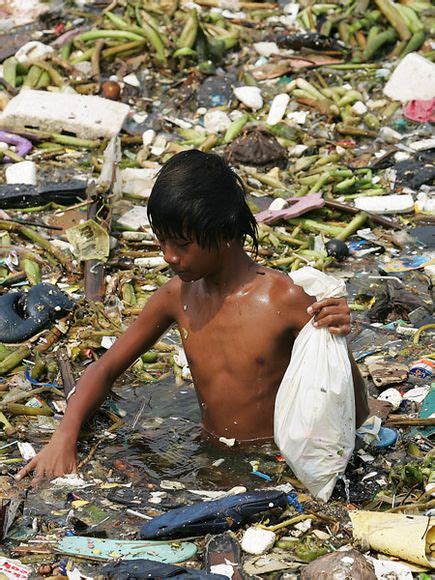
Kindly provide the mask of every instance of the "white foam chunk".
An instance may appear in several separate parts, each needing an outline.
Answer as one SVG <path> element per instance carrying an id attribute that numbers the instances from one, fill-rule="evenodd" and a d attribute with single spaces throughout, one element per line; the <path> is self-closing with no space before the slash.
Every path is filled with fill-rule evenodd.
<path id="1" fill-rule="evenodd" d="M 394 100 L 405 102 L 412 100 L 428 100 L 435 97 L 435 63 L 414 52 L 407 55 L 401 60 L 383 89 L 384 94 Z"/>
<path id="2" fill-rule="evenodd" d="M 37 181 L 37 177 L 36 164 L 31 161 L 21 161 L 8 166 L 5 171 L 6 179 L 7 184 L 25 184 L 36 185 Z"/>
<path id="3" fill-rule="evenodd" d="M 242 550 L 250 554 L 257 555 L 263 554 L 272 548 L 275 542 L 276 536 L 274 532 L 256 527 L 249 527 L 244 533 L 241 544 Z"/>
<path id="4" fill-rule="evenodd" d="M 376 214 L 385 214 L 406 213 L 412 211 L 414 207 L 414 203 L 413 196 L 409 194 L 391 194 L 393 195 L 379 196 L 374 196 L 372 197 L 368 196 L 355 199 L 355 205 L 358 209 Z"/>
<path id="5" fill-rule="evenodd" d="M 234 89 L 234 93 L 238 100 L 240 101 L 249 108 L 255 111 L 259 109 L 263 106 L 263 99 L 261 94 L 261 90 L 257 87 L 253 86 L 243 86 L 241 87 L 237 87 Z"/>
<path id="6" fill-rule="evenodd" d="M 290 99 L 289 95 L 285 93 L 282 93 L 275 96 L 272 102 L 266 122 L 267 124 L 271 126 L 275 125 L 281 121 L 285 114 L 286 110 L 288 104 Z"/>
<path id="7" fill-rule="evenodd" d="M 156 178 L 157 173 L 160 167 L 156 168 L 126 168 L 121 170 L 122 186 L 122 190 L 124 193 L 138 195 L 145 198 L 148 198 L 150 194 Z"/>
<path id="8" fill-rule="evenodd" d="M 68 131 L 80 138 L 92 139 L 101 138 L 109 138 L 118 134 L 130 109 L 129 105 L 96 96 L 65 93 L 51 93 L 46 91 L 32 90 L 25 90 L 9 101 L 0 118 L 0 127 L 18 131 L 28 128 L 36 128 L 43 131 L 56 132 Z"/>

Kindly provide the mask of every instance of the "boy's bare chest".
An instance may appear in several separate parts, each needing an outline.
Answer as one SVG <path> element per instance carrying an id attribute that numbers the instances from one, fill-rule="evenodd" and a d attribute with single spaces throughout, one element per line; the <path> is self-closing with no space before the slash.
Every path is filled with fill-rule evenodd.
<path id="1" fill-rule="evenodd" d="M 186 353 L 191 362 L 210 359 L 210 364 L 219 365 L 219 361 L 230 366 L 247 365 L 260 361 L 260 365 L 266 362 L 274 363 L 272 359 L 281 358 L 282 353 L 288 353 L 291 349 L 287 317 L 282 313 L 264 297 L 257 295 L 253 297 L 245 296 L 218 304 L 192 300 L 186 302 L 179 317 L 178 323 Z"/>

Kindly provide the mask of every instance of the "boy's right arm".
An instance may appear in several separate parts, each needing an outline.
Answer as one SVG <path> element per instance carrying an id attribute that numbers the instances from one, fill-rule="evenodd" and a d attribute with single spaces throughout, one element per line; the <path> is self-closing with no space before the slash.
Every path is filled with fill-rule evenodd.
<path id="1" fill-rule="evenodd" d="M 152 346 L 176 319 L 175 312 L 179 299 L 179 279 L 175 278 L 158 290 L 148 301 L 139 316 L 129 328 L 99 360 L 91 365 L 83 374 L 77 384 L 76 391 L 70 398 L 64 417 L 49 443 L 16 475 L 17 481 L 34 470 L 37 474 L 32 481 L 33 484 L 44 478 L 52 478 L 76 471 L 77 465 L 76 444 L 83 421 L 94 412 L 105 399 L 114 381 L 144 352 Z"/>

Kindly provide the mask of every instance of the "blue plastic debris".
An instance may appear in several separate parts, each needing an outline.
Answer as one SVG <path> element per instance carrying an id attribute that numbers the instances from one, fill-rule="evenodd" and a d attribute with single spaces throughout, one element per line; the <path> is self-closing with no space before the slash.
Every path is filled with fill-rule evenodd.
<path id="1" fill-rule="evenodd" d="M 287 495 L 288 503 L 291 507 L 294 507 L 296 511 L 301 512 L 303 511 L 303 505 L 299 502 L 297 494 L 295 491 L 292 491 Z"/>
<path id="2" fill-rule="evenodd" d="M 286 508 L 288 504 L 286 494 L 280 491 L 272 490 L 261 490 L 248 492 L 216 500 L 197 503 L 172 510 L 145 523 L 142 527 L 139 534 L 141 539 L 165 538 L 165 539 L 186 537 L 200 535 L 221 533 L 229 529 L 238 529 L 249 517 L 274 508 Z"/>
<path id="3" fill-rule="evenodd" d="M 272 478 L 268 475 L 262 472 L 256 470 L 252 472 L 252 475 L 254 475 L 263 479 L 267 481 L 272 481 Z"/>
<path id="4" fill-rule="evenodd" d="M 377 435 L 378 439 L 372 442 L 371 445 L 376 448 L 381 449 L 387 448 L 395 444 L 397 440 L 397 431 L 393 429 L 386 427 L 381 427 Z"/>

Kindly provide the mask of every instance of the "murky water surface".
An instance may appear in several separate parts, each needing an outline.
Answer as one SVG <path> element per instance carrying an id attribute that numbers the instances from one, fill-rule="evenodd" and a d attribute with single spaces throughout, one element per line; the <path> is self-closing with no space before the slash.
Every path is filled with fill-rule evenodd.
<path id="1" fill-rule="evenodd" d="M 246 479 L 252 477 L 250 472 L 264 468 L 275 470 L 279 464 L 274 456 L 279 453 L 271 442 L 256 442 L 231 448 L 208 435 L 202 428 L 200 422 L 200 412 L 193 385 L 188 383 L 178 387 L 172 380 L 135 387 L 125 385 L 114 390 L 123 398 L 117 404 L 128 413 L 125 418 L 126 427 L 122 430 L 125 435 L 124 444 L 120 449 L 119 445 L 105 447 L 105 455 L 127 460 L 129 464 L 137 468 L 151 481 L 156 483 L 162 479 L 175 479 L 187 484 L 223 489 L 236 485 L 246 484 Z M 258 466 L 250 464 L 256 461 L 260 462 Z M 256 483 L 262 480 L 255 476 Z"/>

